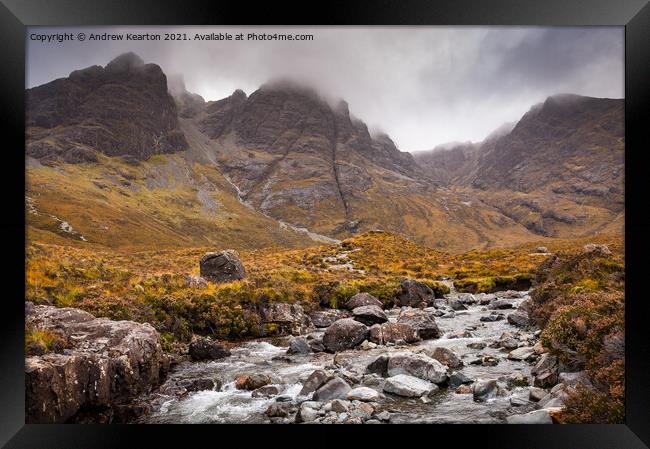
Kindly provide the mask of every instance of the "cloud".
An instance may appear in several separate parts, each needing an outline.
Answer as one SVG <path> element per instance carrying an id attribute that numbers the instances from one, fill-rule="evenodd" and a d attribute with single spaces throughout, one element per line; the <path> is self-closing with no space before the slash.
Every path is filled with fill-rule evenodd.
<path id="1" fill-rule="evenodd" d="M 73 70 L 95 64 L 103 65 L 122 52 L 134 51 L 147 62 L 156 62 L 168 75 L 182 75 L 188 90 L 198 93 L 208 100 L 220 99 L 239 87 L 249 94 L 266 81 L 277 78 L 291 78 L 313 85 L 327 96 L 344 98 L 349 104 L 351 113 L 362 119 L 372 128 L 386 131 L 402 150 L 423 150 L 448 141 L 479 141 L 504 122 L 516 120 L 534 104 L 556 93 L 574 93 L 591 96 L 619 98 L 624 96 L 623 63 L 624 28 L 598 27 L 571 28 L 513 27 L 397 27 L 138 27 L 30 28 L 29 32 L 142 33 L 184 33 L 191 38 L 198 32 L 314 34 L 314 41 L 120 41 L 45 43 L 28 40 L 27 86 L 32 87 L 69 74 Z"/>

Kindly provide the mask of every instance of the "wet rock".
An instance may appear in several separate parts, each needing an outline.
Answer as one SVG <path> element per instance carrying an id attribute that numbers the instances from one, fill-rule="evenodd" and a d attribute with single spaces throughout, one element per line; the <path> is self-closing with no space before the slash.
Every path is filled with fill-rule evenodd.
<path id="1" fill-rule="evenodd" d="M 437 347 L 431 350 L 427 347 L 424 351 L 428 356 L 434 359 L 451 368 L 458 368 L 463 366 L 463 363 L 458 355 L 451 350 L 447 348 L 443 347 Z"/>
<path id="2" fill-rule="evenodd" d="M 552 424 L 553 422 L 549 413 L 547 410 L 541 409 L 543 410 L 536 410 L 525 414 L 515 415 L 510 416 L 506 418 L 507 424 Z"/>
<path id="3" fill-rule="evenodd" d="M 304 383 L 303 387 L 299 393 L 300 396 L 307 396 L 311 393 L 315 392 L 319 388 L 327 382 L 332 379 L 333 376 L 323 370 L 314 370 Z"/>
<path id="4" fill-rule="evenodd" d="M 448 380 L 447 369 L 442 363 L 423 354 L 416 354 L 408 352 L 395 354 L 390 356 L 387 368 L 388 376 L 395 376 L 401 374 L 405 374 L 417 377 L 421 379 L 426 380 L 435 384 L 443 384 Z"/>
<path id="5" fill-rule="evenodd" d="M 244 279 L 246 275 L 244 267 L 237 252 L 233 250 L 226 250 L 221 252 L 215 252 L 207 253 L 200 259 L 200 272 L 201 276 L 213 282 L 222 283 L 231 282 L 237 280 Z"/>
<path id="6" fill-rule="evenodd" d="M 326 328 L 333 324 L 337 320 L 350 317 L 350 313 L 346 311 L 338 310 L 332 309 L 334 310 L 329 310 L 315 311 L 310 313 L 309 316 L 314 326 L 318 328 Z"/>
<path id="7" fill-rule="evenodd" d="M 470 384 L 474 382 L 474 380 L 468 377 L 460 371 L 455 371 L 450 375 L 449 380 L 449 388 L 456 388 L 461 385 L 466 384 Z"/>
<path id="8" fill-rule="evenodd" d="M 469 331 L 464 330 L 466 331 L 460 331 L 452 333 L 447 336 L 447 338 L 451 339 L 462 338 L 471 338 L 475 336 Z"/>
<path id="9" fill-rule="evenodd" d="M 340 399 L 345 398 L 347 394 L 351 389 L 350 385 L 341 378 L 339 377 L 334 377 L 319 388 L 314 392 L 313 399 L 316 401 L 326 401 L 334 399 Z"/>
<path id="10" fill-rule="evenodd" d="M 352 348 L 358 345 L 367 339 L 369 332 L 368 328 L 363 324 L 351 318 L 345 318 L 337 321 L 326 329 L 323 338 L 323 345 L 328 352 L 334 352 Z"/>
<path id="11" fill-rule="evenodd" d="M 59 308 L 41 305 L 30 307 L 30 313 L 26 317 L 26 324 L 36 329 L 61 333 L 69 343 L 64 354 L 49 353 L 39 356 L 30 356 L 25 359 L 25 417 L 27 423 L 62 423 L 70 420 L 83 409 L 88 407 L 113 409 L 117 406 L 131 402 L 137 395 L 148 392 L 159 384 L 169 368 L 169 361 L 162 349 L 158 332 L 152 326 L 128 321 L 114 321 L 103 318 L 97 318 L 86 312 L 72 308 Z"/>
<path id="12" fill-rule="evenodd" d="M 484 342 L 473 342 L 466 345 L 468 348 L 473 349 L 479 350 L 483 349 L 488 345 Z"/>
<path id="13" fill-rule="evenodd" d="M 391 343 L 397 343 L 401 342 L 408 343 L 412 343 L 420 341 L 417 331 L 410 326 L 404 323 L 396 323 L 388 322 L 386 323 L 373 325 L 370 329 L 369 334 L 369 340 L 374 343 L 379 345 Z"/>
<path id="14" fill-rule="evenodd" d="M 520 392 L 515 394 L 514 394 L 510 397 L 509 401 L 512 406 L 515 407 L 519 407 L 526 406 L 530 404 L 530 402 L 528 399 L 528 394 L 525 392 Z"/>
<path id="15" fill-rule="evenodd" d="M 262 325 L 262 335 L 284 335 L 288 334 L 295 335 L 299 335 L 314 330 L 310 317 L 306 315 L 302 306 L 298 304 L 280 303 L 272 303 L 259 306 L 259 312 Z"/>
<path id="16" fill-rule="evenodd" d="M 400 283 L 401 291 L 396 299 L 399 306 L 406 306 L 417 307 L 421 304 L 432 305 L 434 302 L 435 295 L 432 289 L 425 284 L 414 280 L 404 280 Z"/>
<path id="17" fill-rule="evenodd" d="M 536 356 L 536 354 L 533 347 L 521 347 L 512 351 L 508 354 L 507 358 L 511 360 L 530 360 Z"/>
<path id="18" fill-rule="evenodd" d="M 356 308 L 352 311 L 354 319 L 368 326 L 372 326 L 374 324 L 380 324 L 389 320 L 381 307 L 374 305 L 369 305 L 367 306 L 361 306 Z"/>
<path id="19" fill-rule="evenodd" d="M 523 328 L 528 327 L 532 324 L 529 318 L 528 313 L 522 310 L 518 310 L 506 316 L 509 323 L 515 326 Z"/>
<path id="20" fill-rule="evenodd" d="M 255 390 L 271 383 L 272 379 L 268 375 L 264 374 L 252 374 L 248 375 L 242 375 L 238 376 L 235 380 L 235 385 L 236 389 L 243 390 Z"/>
<path id="21" fill-rule="evenodd" d="M 389 421 L 391 416 L 389 412 L 387 411 L 382 411 L 376 415 L 376 418 L 381 421 Z"/>
<path id="22" fill-rule="evenodd" d="M 366 373 L 373 373 L 378 374 L 383 377 L 388 377 L 388 365 L 389 357 L 385 355 L 381 355 L 378 357 L 366 367 Z"/>
<path id="23" fill-rule="evenodd" d="M 380 398 L 380 394 L 375 390 L 371 388 L 367 387 L 358 387 L 353 389 L 348 392 L 346 398 L 349 400 L 357 400 L 361 401 L 370 402 L 378 401 Z"/>
<path id="24" fill-rule="evenodd" d="M 459 301 L 463 304 L 474 304 L 478 302 L 478 301 L 474 295 L 470 293 L 459 293 L 457 296 L 458 301 Z"/>
<path id="25" fill-rule="evenodd" d="M 286 402 L 275 402 L 270 405 L 267 409 L 265 413 L 268 417 L 288 417 L 294 412 L 294 407 L 290 403 Z"/>
<path id="26" fill-rule="evenodd" d="M 498 342 L 498 347 L 500 347 L 506 349 L 510 349 L 510 350 L 518 348 L 519 344 L 518 340 L 513 337 L 512 334 L 508 333 L 503 333 L 500 338 Z"/>
<path id="27" fill-rule="evenodd" d="M 483 402 L 491 398 L 495 397 L 497 393 L 498 387 L 496 380 L 480 380 L 475 382 L 472 386 L 473 400 L 479 402 Z"/>
<path id="28" fill-rule="evenodd" d="M 538 402 L 543 398 L 549 393 L 547 391 L 541 388 L 535 387 L 531 387 L 529 391 L 529 400 L 533 402 Z"/>
<path id="29" fill-rule="evenodd" d="M 480 355 L 475 359 L 471 361 L 470 360 L 470 365 L 493 366 L 494 366 L 498 365 L 499 361 L 499 359 L 493 356 L 489 355 Z"/>
<path id="30" fill-rule="evenodd" d="M 540 358 L 532 370 L 531 373 L 534 377 L 533 385 L 536 387 L 545 388 L 553 387 L 558 381 L 558 361 L 557 357 L 549 353 L 545 353 Z"/>
<path id="31" fill-rule="evenodd" d="M 452 310 L 456 311 L 463 310 L 467 310 L 467 308 L 458 298 L 452 297 L 448 299 L 448 303 Z"/>
<path id="32" fill-rule="evenodd" d="M 380 309 L 384 307 L 381 302 L 375 297 L 367 293 L 358 293 L 353 296 L 344 304 L 344 308 L 349 310 L 353 310 L 358 307 L 373 305 L 379 307 Z"/>
<path id="33" fill-rule="evenodd" d="M 194 379 L 185 381 L 180 384 L 186 391 L 191 392 L 199 391 L 212 390 L 215 388 L 215 384 L 213 380 L 206 378 L 202 378 L 198 379 Z"/>
<path id="34" fill-rule="evenodd" d="M 319 416 L 318 411 L 322 404 L 318 402 L 310 401 L 306 401 L 301 404 L 295 418 L 295 423 L 307 423 L 315 421 Z"/>
<path id="35" fill-rule="evenodd" d="M 496 299 L 496 295 L 492 294 L 480 293 L 475 296 L 475 297 L 480 305 L 487 305 L 491 303 L 492 301 Z"/>
<path id="36" fill-rule="evenodd" d="M 420 397 L 425 394 L 428 394 L 437 389 L 435 384 L 419 378 L 405 374 L 398 374 L 388 378 L 384 386 L 384 392 L 390 393 L 405 397 Z"/>
<path id="37" fill-rule="evenodd" d="M 434 314 L 424 310 L 414 309 L 409 309 L 401 312 L 397 320 L 397 323 L 406 324 L 416 331 L 418 337 L 423 340 L 437 338 L 439 338 L 442 334 L 435 321 Z"/>
<path id="38" fill-rule="evenodd" d="M 490 315 L 481 317 L 479 320 L 482 322 L 494 322 L 502 320 L 505 318 L 503 314 L 494 312 L 493 311 Z"/>
<path id="39" fill-rule="evenodd" d="M 462 384 L 458 386 L 457 386 L 455 390 L 455 393 L 458 394 L 472 394 L 473 391 L 471 386 L 470 385 Z"/>
<path id="40" fill-rule="evenodd" d="M 188 346 L 188 352 L 191 358 L 196 361 L 209 360 L 218 360 L 230 356 L 231 354 L 230 350 L 217 342 L 207 338 L 195 336 Z"/>
<path id="41" fill-rule="evenodd" d="M 316 353 L 325 351 L 325 347 L 324 347 L 322 339 L 323 339 L 323 334 L 319 333 L 313 333 L 306 336 L 306 340 L 312 352 Z"/>
<path id="42" fill-rule="evenodd" d="M 512 299 L 504 298 L 500 298 L 502 299 L 497 299 L 491 302 L 488 306 L 489 309 L 510 309 L 514 308 L 513 300 Z"/>
<path id="43" fill-rule="evenodd" d="M 312 352 L 310 346 L 305 338 L 301 337 L 294 337 L 290 340 L 288 351 L 287 349 L 287 354 L 308 354 Z"/>
<path id="44" fill-rule="evenodd" d="M 275 396 L 279 394 L 279 387 L 272 385 L 266 385 L 254 390 L 251 395 L 254 398 L 259 398 L 257 397 L 264 398 L 271 397 Z"/>
<path id="45" fill-rule="evenodd" d="M 529 381 L 528 377 L 520 373 L 514 373 L 509 376 L 507 380 L 507 384 L 510 388 L 527 386 L 529 385 Z"/>

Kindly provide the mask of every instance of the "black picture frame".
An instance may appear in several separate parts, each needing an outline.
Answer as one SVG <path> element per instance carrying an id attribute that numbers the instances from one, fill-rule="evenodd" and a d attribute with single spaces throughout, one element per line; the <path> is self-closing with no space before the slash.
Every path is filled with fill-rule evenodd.
<path id="1" fill-rule="evenodd" d="M 20 0 L 0 0 L 0 72 L 1 117 L 6 129 L 2 136 L 2 186 L 4 211 L 0 218 L 0 229 L 4 244 L 3 283 L 5 287 L 2 305 L 0 384 L 0 445 L 9 448 L 77 448 L 134 447 L 147 443 L 159 447 L 206 444 L 197 441 L 200 436 L 212 445 L 227 444 L 224 435 L 249 444 L 251 437 L 260 438 L 262 443 L 325 445 L 354 444 L 346 434 L 354 432 L 358 443 L 395 437 L 404 439 L 409 444 L 445 444 L 508 448 L 518 447 L 533 448 L 585 447 L 604 448 L 641 448 L 650 446 L 650 397 L 647 378 L 650 366 L 650 344 L 644 324 L 648 316 L 648 301 L 644 296 L 645 259 L 649 253 L 650 216 L 645 193 L 644 153 L 650 150 L 646 118 L 650 116 L 650 7 L 647 0 L 494 0 L 488 1 L 354 0 L 313 3 L 268 2 L 256 4 L 240 1 L 158 1 Z M 324 25 L 508 25 L 579 26 L 613 25 L 625 27 L 626 235 L 626 416 L 624 425 L 499 426 L 487 425 L 450 425 L 398 427 L 390 426 L 267 426 L 260 428 L 230 426 L 30 425 L 24 424 L 24 306 L 19 296 L 24 293 L 24 266 L 15 262 L 25 255 L 24 157 L 18 148 L 24 148 L 25 30 L 28 25 L 215 25 L 236 24 L 257 25 L 266 23 Z"/>

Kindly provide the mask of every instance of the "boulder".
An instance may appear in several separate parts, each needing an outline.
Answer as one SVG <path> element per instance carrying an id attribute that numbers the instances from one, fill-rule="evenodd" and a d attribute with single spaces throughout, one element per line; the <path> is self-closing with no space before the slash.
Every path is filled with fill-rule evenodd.
<path id="1" fill-rule="evenodd" d="M 397 319 L 397 323 L 406 324 L 416 331 L 418 337 L 423 340 L 430 339 L 439 338 L 442 334 L 436 323 L 434 314 L 428 311 L 417 309 L 408 309 L 401 312 Z"/>
<path id="2" fill-rule="evenodd" d="M 510 309 L 514 308 L 513 299 L 511 298 L 502 298 L 491 301 L 488 306 L 489 309 Z"/>
<path id="3" fill-rule="evenodd" d="M 289 334 L 294 335 L 298 335 L 306 333 L 314 329 L 311 319 L 305 314 L 302 306 L 298 304 L 280 303 L 271 303 L 258 306 L 262 328 L 262 334 L 284 335 Z"/>
<path id="4" fill-rule="evenodd" d="M 186 380 L 180 384 L 186 391 L 191 392 L 199 391 L 212 390 L 215 388 L 215 384 L 213 380 L 206 378 L 200 378 L 198 379 Z"/>
<path id="5" fill-rule="evenodd" d="M 265 412 L 267 416 L 272 418 L 275 417 L 285 418 L 290 416 L 293 411 L 295 410 L 292 404 L 285 402 L 275 402 L 270 405 Z"/>
<path id="6" fill-rule="evenodd" d="M 426 394 L 427 395 L 437 390 L 437 386 L 435 384 L 419 378 L 405 374 L 398 374 L 388 378 L 384 386 L 384 392 L 406 397 L 420 397 Z"/>
<path id="7" fill-rule="evenodd" d="M 456 388 L 461 385 L 466 384 L 470 384 L 474 382 L 474 380 L 468 377 L 460 371 L 455 371 L 450 375 L 448 384 L 450 388 Z"/>
<path id="8" fill-rule="evenodd" d="M 491 315 L 481 317 L 480 320 L 482 322 L 492 322 L 499 321 L 504 319 L 504 315 L 500 313 L 493 312 L 489 314 Z"/>
<path id="9" fill-rule="evenodd" d="M 269 375 L 263 374 L 256 374 L 244 375 L 238 376 L 235 380 L 235 385 L 236 389 L 241 390 L 255 390 L 260 388 L 271 383 L 272 381 Z"/>
<path id="10" fill-rule="evenodd" d="M 273 385 L 266 385 L 254 390 L 251 395 L 254 398 L 265 398 L 272 397 L 278 395 L 280 391 L 278 387 Z"/>
<path id="11" fill-rule="evenodd" d="M 529 400 L 533 402 L 538 402 L 548 394 L 547 391 L 541 388 L 535 387 L 531 387 L 529 391 Z"/>
<path id="12" fill-rule="evenodd" d="M 336 352 L 352 348 L 360 344 L 367 339 L 369 332 L 368 328 L 363 324 L 351 318 L 346 318 L 337 321 L 327 328 L 323 336 L 323 345 L 328 352 Z"/>
<path id="13" fill-rule="evenodd" d="M 306 401 L 301 404 L 295 418 L 295 423 L 306 423 L 315 421 L 319 416 L 318 412 L 320 407 L 322 404 L 318 402 L 310 401 Z"/>
<path id="14" fill-rule="evenodd" d="M 368 326 L 372 326 L 374 324 L 380 324 L 389 320 L 381 307 L 374 305 L 367 305 L 358 307 L 352 310 L 353 316 L 354 319 Z"/>
<path id="15" fill-rule="evenodd" d="M 479 402 L 483 402 L 487 400 L 496 396 L 498 390 L 498 386 L 496 380 L 480 380 L 475 382 L 472 386 L 473 400 Z"/>
<path id="16" fill-rule="evenodd" d="M 530 326 L 531 324 L 528 313 L 523 310 L 517 310 L 507 316 L 507 321 L 511 324 L 518 327 L 524 328 Z"/>
<path id="17" fill-rule="evenodd" d="M 507 358 L 511 360 L 530 360 L 536 356 L 535 351 L 533 347 L 521 347 L 512 351 L 508 354 Z"/>
<path id="18" fill-rule="evenodd" d="M 389 357 L 385 355 L 380 355 L 379 357 L 369 364 L 367 365 L 366 369 L 366 373 L 371 374 L 373 373 L 381 375 L 383 377 L 388 377 L 388 363 Z"/>
<path id="19" fill-rule="evenodd" d="M 374 343 L 380 345 L 390 343 L 396 343 L 400 342 L 409 343 L 420 341 L 417 331 L 407 324 L 403 323 L 396 323 L 388 322 L 386 323 L 373 325 L 370 329 L 369 334 L 369 340 Z"/>
<path id="20" fill-rule="evenodd" d="M 367 387 L 358 387 L 349 391 L 346 396 L 347 400 L 357 400 L 367 402 L 374 402 L 380 400 L 380 394 L 375 390 L 371 388 Z"/>
<path id="21" fill-rule="evenodd" d="M 191 358 L 196 361 L 209 360 L 216 360 L 230 356 L 231 354 L 230 350 L 217 342 L 205 337 L 194 336 L 188 347 L 188 352 Z"/>
<path id="22" fill-rule="evenodd" d="M 246 275 L 244 267 L 237 252 L 231 249 L 220 252 L 210 252 L 205 254 L 200 261 L 200 275 L 204 278 L 217 283 L 225 283 L 237 280 L 244 279 Z"/>
<path id="23" fill-rule="evenodd" d="M 463 310 L 467 310 L 467 308 L 459 299 L 454 297 L 450 297 L 448 300 L 448 303 L 452 310 L 457 311 Z"/>
<path id="24" fill-rule="evenodd" d="M 447 348 L 443 347 L 437 347 L 432 350 L 428 349 L 423 350 L 427 355 L 432 358 L 451 368 L 458 368 L 463 366 L 463 363 L 459 356 L 451 350 Z"/>
<path id="25" fill-rule="evenodd" d="M 567 372 L 559 373 L 558 379 L 560 383 L 568 387 L 575 388 L 579 385 L 581 385 L 589 387 L 593 386 L 589 378 L 587 371 L 580 371 L 571 373 Z"/>
<path id="26" fill-rule="evenodd" d="M 317 328 L 326 328 L 333 324 L 337 320 L 350 317 L 350 313 L 346 311 L 333 309 L 331 310 L 322 310 L 311 312 L 309 316 L 313 324 Z"/>
<path id="27" fill-rule="evenodd" d="M 293 337 L 289 343 L 289 347 L 286 354 L 308 354 L 312 352 L 311 348 L 307 341 L 304 337 Z"/>
<path id="28" fill-rule="evenodd" d="M 320 333 L 313 333 L 306 336 L 306 340 L 312 352 L 318 353 L 319 352 L 324 352 L 325 348 L 322 341 L 324 335 Z"/>
<path id="29" fill-rule="evenodd" d="M 457 297 L 458 301 L 462 303 L 463 304 L 474 304 L 478 302 L 477 298 L 472 294 L 470 293 L 458 293 Z"/>
<path id="30" fill-rule="evenodd" d="M 136 396 L 149 392 L 161 382 L 169 367 L 169 360 L 162 350 L 159 333 L 150 325 L 126 321 L 114 321 L 104 318 L 99 318 L 78 309 L 36 305 L 30 308 L 26 318 L 26 326 L 43 331 L 54 331 L 64 336 L 67 346 L 63 354 L 49 353 L 39 356 L 30 356 L 25 359 L 25 419 L 27 423 L 54 423 L 73 422 L 78 412 L 91 408 L 116 408 L 132 402 Z"/>
<path id="31" fill-rule="evenodd" d="M 540 410 L 536 410 L 525 414 L 515 415 L 510 416 L 506 418 L 507 424 L 552 424 L 553 422 L 550 415 L 548 410 L 542 409 Z"/>
<path id="32" fill-rule="evenodd" d="M 405 306 L 418 307 L 422 304 L 433 305 L 434 301 L 435 295 L 432 289 L 424 283 L 413 280 L 404 280 L 400 283 L 401 291 L 397 297 L 397 304 L 400 306 Z"/>
<path id="33" fill-rule="evenodd" d="M 395 376 L 401 374 L 405 374 L 417 377 L 421 379 L 426 380 L 435 384 L 443 384 L 448 380 L 447 369 L 442 363 L 423 354 L 417 354 L 409 352 L 405 352 L 391 355 L 388 362 L 387 369 L 388 376 Z"/>
<path id="34" fill-rule="evenodd" d="M 344 399 L 351 389 L 350 385 L 341 378 L 339 377 L 334 377 L 316 390 L 313 396 L 313 401 L 328 401 L 334 399 Z"/>
<path id="35" fill-rule="evenodd" d="M 583 246 L 583 252 L 587 254 L 594 254 L 603 256 L 612 255 L 611 251 L 606 244 L 595 244 L 591 243 Z"/>
<path id="36" fill-rule="evenodd" d="M 332 376 L 323 370 L 315 370 L 306 380 L 303 387 L 299 393 L 300 396 L 306 396 L 314 392 L 323 385 L 327 382 L 332 379 Z"/>
<path id="37" fill-rule="evenodd" d="M 186 275 L 186 280 L 188 288 L 198 289 L 207 288 L 208 284 L 207 280 L 200 276 L 191 275 L 187 276 Z"/>
<path id="38" fill-rule="evenodd" d="M 367 293 L 358 293 L 353 296 L 344 304 L 344 308 L 349 310 L 353 310 L 358 307 L 365 306 L 374 305 L 380 308 L 384 307 L 378 299 L 371 295 Z"/>
<path id="39" fill-rule="evenodd" d="M 552 355 L 549 353 L 544 353 L 538 361 L 531 371 L 531 373 L 534 377 L 533 385 L 536 387 L 545 388 L 553 387 L 558 381 L 558 360 L 557 356 Z"/>

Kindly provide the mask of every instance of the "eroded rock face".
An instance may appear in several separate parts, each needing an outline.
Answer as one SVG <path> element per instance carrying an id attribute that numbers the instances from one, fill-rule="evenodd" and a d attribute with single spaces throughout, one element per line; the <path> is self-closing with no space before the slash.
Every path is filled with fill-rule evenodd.
<path id="1" fill-rule="evenodd" d="M 220 252 L 213 252 L 207 253 L 200 259 L 200 272 L 201 276 L 213 282 L 220 283 L 224 283 L 242 279 L 246 276 L 245 270 L 237 252 L 233 250 L 227 250 Z"/>
<path id="2" fill-rule="evenodd" d="M 323 338 L 323 344 L 326 350 L 330 352 L 335 352 L 352 348 L 362 343 L 368 337 L 368 328 L 363 324 L 351 318 L 339 320 L 326 329 Z"/>
<path id="3" fill-rule="evenodd" d="M 26 358 L 25 366 L 26 380 L 26 422 L 31 423 L 53 423 L 74 422 L 76 414 L 83 408 L 113 408 L 128 402 L 137 395 L 149 391 L 160 383 L 169 368 L 169 361 L 162 349 L 158 332 L 152 326 L 128 321 L 114 321 L 94 316 L 78 309 L 47 306 L 34 306 L 26 316 L 27 323 L 37 329 L 53 330 L 68 337 L 69 347 L 61 354 L 50 353 Z"/>

